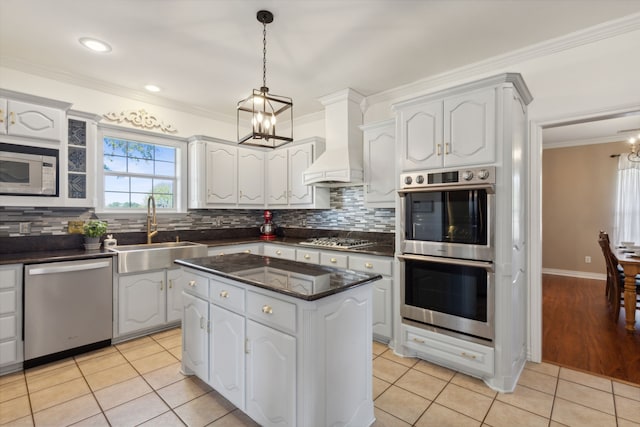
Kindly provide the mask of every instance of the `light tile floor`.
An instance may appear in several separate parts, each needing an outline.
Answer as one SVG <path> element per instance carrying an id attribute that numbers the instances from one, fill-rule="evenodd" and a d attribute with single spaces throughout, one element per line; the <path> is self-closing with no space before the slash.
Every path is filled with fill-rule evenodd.
<path id="1" fill-rule="evenodd" d="M 173 329 L 47 365 L 0 377 L 0 425 L 5 426 L 183 426 L 256 426 L 251 420 L 203 382 L 194 377 L 185 377 L 179 373 L 181 349 L 180 329 Z M 376 427 L 426 426 L 582 426 L 640 426 L 640 386 L 625 383 L 547 364 L 528 363 L 513 394 L 496 393 L 478 380 L 460 373 L 419 360 L 398 357 L 384 345 L 374 342 L 373 391 L 375 402 Z"/>

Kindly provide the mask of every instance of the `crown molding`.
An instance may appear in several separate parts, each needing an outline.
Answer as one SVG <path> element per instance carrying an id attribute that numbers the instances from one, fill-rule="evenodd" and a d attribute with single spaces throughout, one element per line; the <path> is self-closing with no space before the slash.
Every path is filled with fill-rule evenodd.
<path id="1" fill-rule="evenodd" d="M 610 21 L 565 35 L 534 44 L 505 54 L 492 57 L 478 62 L 454 69 L 385 91 L 366 97 L 367 104 L 370 105 L 382 102 L 398 102 L 437 87 L 460 83 L 465 80 L 477 79 L 479 74 L 488 73 L 519 63 L 529 60 L 542 57 L 631 32 L 640 30 L 640 12 L 622 18 Z"/>
<path id="2" fill-rule="evenodd" d="M 625 142 L 625 140 L 620 138 L 619 134 L 618 136 L 612 136 L 592 138 L 586 139 L 572 140 L 562 141 L 551 143 L 544 143 L 544 135 L 543 138 L 543 150 L 573 147 L 599 144 L 608 143 Z"/>

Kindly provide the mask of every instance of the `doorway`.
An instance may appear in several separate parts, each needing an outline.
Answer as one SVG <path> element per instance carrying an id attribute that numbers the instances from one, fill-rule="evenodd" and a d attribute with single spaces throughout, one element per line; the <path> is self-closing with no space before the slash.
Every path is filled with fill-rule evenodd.
<path id="1" fill-rule="evenodd" d="M 542 341 L 543 278 L 542 271 L 543 263 L 542 242 L 543 220 L 542 209 L 543 151 L 545 131 L 580 125 L 586 128 L 604 124 L 608 121 L 619 121 L 627 117 L 635 117 L 636 120 L 640 120 L 638 105 L 627 107 L 614 108 L 597 112 L 569 117 L 559 117 L 544 121 L 533 122 L 531 127 L 530 176 L 529 188 L 530 192 L 530 217 L 531 219 L 529 233 L 530 248 L 529 269 L 530 273 L 529 304 L 529 359 L 536 362 L 542 361 Z M 575 139 L 596 143 L 607 142 L 602 139 L 581 135 Z M 609 136 L 610 140 L 621 140 L 620 136 L 614 134 Z M 593 280 L 587 277 L 583 280 Z"/>

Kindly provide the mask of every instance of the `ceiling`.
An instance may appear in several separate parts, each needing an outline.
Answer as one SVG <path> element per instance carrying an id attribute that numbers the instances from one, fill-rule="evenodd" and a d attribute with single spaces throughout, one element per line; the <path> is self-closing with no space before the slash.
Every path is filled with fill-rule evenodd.
<path id="1" fill-rule="evenodd" d="M 640 0 L 595 1 L 573 0 L 540 1 L 536 0 L 261 0 L 0 0 L 0 65 L 137 99 L 185 108 L 216 118 L 235 117 L 236 103 L 262 84 L 262 26 L 254 16 L 259 9 L 268 9 L 274 13 L 275 21 L 267 26 L 267 83 L 272 93 L 293 97 L 295 117 L 321 111 L 320 97 L 349 86 L 367 96 L 624 16 L 640 12 Z M 82 47 L 77 40 L 84 36 L 96 37 L 109 43 L 113 50 L 107 54 L 96 54 Z M 149 82 L 164 89 L 157 95 L 146 94 L 143 87 Z"/>

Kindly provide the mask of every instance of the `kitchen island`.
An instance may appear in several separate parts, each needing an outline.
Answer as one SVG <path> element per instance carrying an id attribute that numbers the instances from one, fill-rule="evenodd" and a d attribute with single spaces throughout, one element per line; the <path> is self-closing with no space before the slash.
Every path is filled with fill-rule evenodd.
<path id="1" fill-rule="evenodd" d="M 232 254 L 176 261 L 188 276 L 187 286 L 183 293 L 183 349 L 182 366 L 184 373 L 198 376 L 262 426 L 368 426 L 374 422 L 372 391 L 372 297 L 370 284 L 382 277 L 378 275 L 247 254 Z"/>

